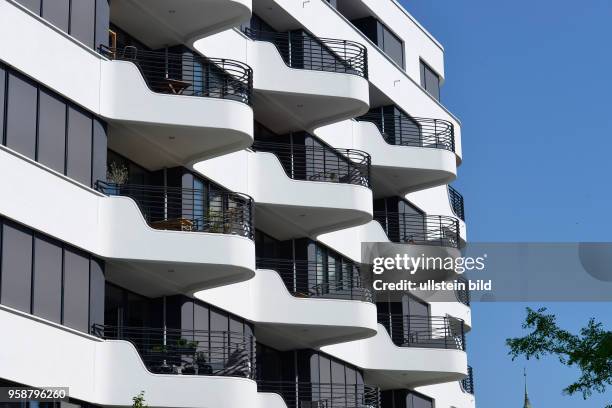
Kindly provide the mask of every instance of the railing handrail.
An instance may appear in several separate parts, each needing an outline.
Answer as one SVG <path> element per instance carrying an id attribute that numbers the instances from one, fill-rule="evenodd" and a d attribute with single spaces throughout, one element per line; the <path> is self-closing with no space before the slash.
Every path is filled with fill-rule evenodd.
<path id="1" fill-rule="evenodd" d="M 315 174 L 310 179 L 310 181 L 328 181 L 349 184 L 361 185 L 370 188 L 371 157 L 365 150 L 334 148 L 322 145 L 306 145 L 287 143 L 272 142 L 256 140 L 252 145 L 251 150 L 271 153 L 276 155 L 280 160 L 289 178 L 300 179 L 295 173 L 303 172 L 305 178 L 307 169 Z M 302 154 L 302 163 L 296 159 L 296 154 Z M 338 174 L 341 170 L 347 173 L 342 177 Z M 337 175 L 337 179 L 328 176 Z"/>
<path id="2" fill-rule="evenodd" d="M 465 217 L 464 200 L 463 196 L 454 188 L 450 185 L 447 185 L 451 207 L 455 215 L 462 220 L 465 221 Z"/>
<path id="3" fill-rule="evenodd" d="M 350 273 L 343 270 L 340 277 L 336 274 L 330 277 L 327 271 L 319 270 L 321 264 L 315 261 L 260 257 L 256 257 L 257 268 L 274 270 L 281 277 L 288 291 L 297 297 L 307 297 L 340 299 L 359 300 L 369 302 L 374 301 L 371 292 L 363 286 L 357 265 L 352 265 Z M 352 268 L 357 268 L 356 272 Z"/>
<path id="4" fill-rule="evenodd" d="M 471 298 L 471 296 L 469 288 L 469 282 L 465 277 L 461 276 L 460 276 L 455 280 L 459 283 L 463 283 L 465 288 L 466 289 L 461 289 L 457 288 L 455 291 L 455 295 L 458 301 L 463 304 L 467 306 L 470 306 Z"/>
<path id="5" fill-rule="evenodd" d="M 135 184 L 120 184 L 98 180 L 94 185 L 95 189 L 106 195 L 123 196 L 133 199 L 136 203 L 145 219 L 151 227 L 159 229 L 218 233 L 239 235 L 254 239 L 254 201 L 250 196 L 242 193 L 220 190 L 211 191 L 202 189 Z M 206 192 L 211 195 L 214 201 L 210 200 L 205 204 L 204 199 Z"/>
<path id="6" fill-rule="evenodd" d="M 106 340 L 118 340 L 127 341 L 133 344 L 148 370 L 154 373 L 173 374 L 210 375 L 253 378 L 255 373 L 254 365 L 255 361 L 255 335 L 235 331 L 213 330 L 179 329 L 121 326 L 94 324 L 92 328 L 92 334 Z"/>
<path id="7" fill-rule="evenodd" d="M 354 41 L 338 39 L 316 37 L 302 29 L 302 35 L 291 32 L 277 32 L 253 29 L 246 26 L 243 30 L 245 35 L 253 40 L 270 42 L 275 45 L 288 67 L 352 74 L 368 79 L 368 50 L 364 45 Z M 303 46 L 306 42 L 307 47 Z"/>
<path id="8" fill-rule="evenodd" d="M 471 366 L 468 366 L 468 376 L 463 379 L 459 381 L 461 387 L 464 392 L 474 395 L 475 390 L 475 386 L 473 376 L 473 370 Z"/>
<path id="9" fill-rule="evenodd" d="M 296 381 L 270 381 L 257 379 L 258 392 L 278 393 L 282 397 L 289 408 L 300 408 L 304 406 L 300 402 L 310 402 L 317 403 L 317 407 L 326 408 L 376 408 L 380 407 L 380 388 L 365 384 L 327 383 Z"/>
<path id="10" fill-rule="evenodd" d="M 190 52 L 186 53 L 144 50 L 131 45 L 118 48 L 111 48 L 104 45 L 99 45 L 99 52 L 110 59 L 131 62 L 137 66 L 149 88 L 154 92 L 204 97 L 212 97 L 235 100 L 251 105 L 253 88 L 253 73 L 252 68 L 243 62 L 231 59 L 207 57 Z"/>
<path id="11" fill-rule="evenodd" d="M 378 313 L 378 320 L 387 330 L 394 343 L 399 346 L 404 347 L 411 347 L 434 348 L 461 350 L 465 351 L 466 347 L 465 330 L 464 320 L 450 316 L 441 316 L 415 315 L 399 313 Z"/>
<path id="12" fill-rule="evenodd" d="M 378 128 L 384 139 L 388 144 L 406 146 L 443 149 L 455 152 L 454 127 L 452 122 L 442 119 L 437 119 L 409 116 L 403 114 L 399 116 L 393 114 L 373 111 L 371 111 L 359 117 L 355 118 L 358 121 L 363 121 L 372 123 Z"/>
<path id="13" fill-rule="evenodd" d="M 380 223 L 387 236 L 393 242 L 406 243 L 417 245 L 429 245 L 459 248 L 460 244 L 459 225 L 459 220 L 451 216 L 407 213 L 384 211 L 374 211 L 373 216 L 374 220 Z"/>

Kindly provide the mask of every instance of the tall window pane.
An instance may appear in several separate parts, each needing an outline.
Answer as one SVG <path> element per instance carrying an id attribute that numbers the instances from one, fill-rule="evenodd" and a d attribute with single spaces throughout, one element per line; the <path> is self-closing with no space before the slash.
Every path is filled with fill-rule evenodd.
<path id="1" fill-rule="evenodd" d="M 33 310 L 33 314 L 57 323 L 61 323 L 62 273 L 62 249 L 60 245 L 36 236 L 34 244 L 34 273 Z"/>
<path id="2" fill-rule="evenodd" d="M 7 117 L 6 120 L 6 146 L 32 159 L 35 159 L 36 135 L 37 109 L 37 88 L 29 81 L 24 78 L 9 73 Z"/>
<path id="3" fill-rule="evenodd" d="M 2 263 L 1 267 L 2 275 L 2 284 L 0 296 L 1 303 L 5 305 L 25 312 L 30 313 L 31 288 L 32 264 L 32 236 L 27 232 L 15 225 L 3 224 L 2 251 Z"/>
<path id="4" fill-rule="evenodd" d="M 62 30 L 68 33 L 69 24 L 69 20 L 70 0 L 44 0 L 42 10 L 42 14 L 43 18 L 49 21 Z"/>
<path id="5" fill-rule="evenodd" d="M 68 116 L 67 164 L 67 175 L 72 178 L 88 186 L 91 184 L 91 161 L 92 139 L 92 118 L 89 116 L 74 108 L 69 107 Z"/>
<path id="6" fill-rule="evenodd" d="M 63 324 L 77 330 L 88 332 L 89 310 L 89 259 L 81 254 L 70 250 L 64 250 L 64 289 L 63 310 L 64 320 Z"/>
<path id="7" fill-rule="evenodd" d="M 80 0 L 71 2 L 70 29 L 70 34 L 85 44 L 90 47 L 94 47 L 95 17 L 95 0 Z"/>
<path id="8" fill-rule="evenodd" d="M 51 94 L 41 90 L 39 104 L 39 125 L 38 148 L 38 161 L 63 174 L 64 173 L 65 157 L 66 127 L 66 104 Z"/>

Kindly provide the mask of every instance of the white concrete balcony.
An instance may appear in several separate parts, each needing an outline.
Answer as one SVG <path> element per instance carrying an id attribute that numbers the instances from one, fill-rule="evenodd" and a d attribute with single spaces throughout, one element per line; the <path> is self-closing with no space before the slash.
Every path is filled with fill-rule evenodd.
<path id="1" fill-rule="evenodd" d="M 366 223 L 372 218 L 372 192 L 367 186 L 367 164 L 352 164 L 348 158 L 340 167 L 336 166 L 334 170 L 318 170 L 320 162 L 301 161 L 306 164 L 301 167 L 283 165 L 287 157 L 283 151 L 272 149 L 275 153 L 264 151 L 244 151 L 196 163 L 194 169 L 219 184 L 233 191 L 244 191 L 254 199 L 257 225 L 280 240 L 298 237 L 310 236 Z"/>
<path id="2" fill-rule="evenodd" d="M 108 55 L 119 60 L 110 60 L 87 47 L 39 17 L 9 1 L 2 1 L 0 5 L 0 35 L 13 40 L 0 42 L 0 54 L 5 62 L 40 83 L 109 122 L 109 145 L 117 150 L 135 154 L 137 159 L 143 159 L 143 165 L 153 168 L 188 164 L 194 160 L 235 151 L 250 146 L 253 140 L 253 111 L 249 105 L 250 99 L 251 69 L 237 62 L 230 67 L 220 62 L 210 62 L 226 73 L 232 85 L 229 93 L 206 89 L 200 91 L 197 79 L 193 75 L 185 81 L 180 89 L 173 85 L 172 79 L 165 79 L 166 84 L 153 82 L 143 73 L 150 72 L 139 59 L 138 55 L 125 50 L 116 50 Z"/>
<path id="3" fill-rule="evenodd" d="M 321 347 L 324 352 L 348 362 L 364 370 L 364 380 L 368 383 L 377 385 L 382 389 L 410 388 L 420 386 L 459 380 L 467 376 L 467 355 L 459 345 L 459 341 L 453 336 L 449 338 L 444 337 L 448 332 L 440 333 L 429 332 L 426 337 L 431 341 L 419 344 L 410 342 L 411 336 L 407 336 L 398 346 L 395 337 L 393 340 L 386 328 L 379 323 L 376 336 L 367 339 Z"/>
<path id="4" fill-rule="evenodd" d="M 376 308 L 374 304 L 358 296 L 348 298 L 336 290 L 323 290 L 319 296 L 306 297 L 302 294 L 290 293 L 278 270 L 264 269 L 257 269 L 255 277 L 248 281 L 201 291 L 194 295 L 208 303 L 252 321 L 256 327 L 257 339 L 269 346 L 282 350 L 305 348 L 314 348 L 322 345 L 369 337 L 376 333 Z"/>
<path id="5" fill-rule="evenodd" d="M 431 118 L 449 121 L 455 127 L 455 151 L 458 157 L 462 157 L 460 122 L 447 109 L 424 90 L 419 83 L 418 59 L 411 60 L 405 71 L 397 65 L 340 13 L 325 1 L 312 1 L 305 3 L 289 0 L 275 0 L 265 7 L 255 7 L 254 12 L 265 20 L 274 21 L 277 25 L 289 30 L 304 27 L 314 36 L 340 38 L 362 44 L 367 48 L 368 60 L 368 77 L 370 84 L 370 105 L 375 106 L 395 104 L 412 117 Z M 418 53 L 435 67 L 438 73 L 443 73 L 442 64 L 442 50 L 430 49 L 427 43 L 430 39 L 411 37 L 405 41 L 413 54 Z"/>
<path id="6" fill-rule="evenodd" d="M 0 377 L 18 383 L 35 387 L 70 387 L 70 397 L 101 406 L 131 406 L 133 397 L 144 391 L 147 404 L 160 407 L 166 406 L 192 408 L 206 406 L 240 408 L 250 405 L 257 395 L 257 385 L 252 379 L 219 375 L 192 375 L 156 374 L 150 371 L 132 342 L 127 341 L 103 340 L 10 308 L 0 305 L 0 325 L 6 333 L 16 333 L 20 335 L 4 336 L 0 339 Z"/>
<path id="7" fill-rule="evenodd" d="M 316 129 L 315 134 L 323 140 L 333 146 L 342 145 L 368 152 L 372 158 L 372 186 L 375 196 L 380 197 L 395 195 L 402 196 L 409 192 L 446 184 L 456 178 L 458 158 L 453 150 L 454 133 L 448 122 L 437 123 L 433 120 L 422 120 L 421 124 L 415 121 L 414 127 L 406 125 L 404 131 L 398 131 L 398 136 L 390 136 L 382 132 L 378 125 L 363 118 L 358 121 L 344 121 Z"/>
<path id="8" fill-rule="evenodd" d="M 136 37 L 145 39 L 148 46 L 152 48 L 159 48 L 172 44 L 182 43 L 190 45 L 199 38 L 236 26 L 250 18 L 252 9 L 252 0 L 197 0 L 179 1 L 157 0 L 110 0 L 111 20 L 120 27 Z"/>
<path id="9" fill-rule="evenodd" d="M 0 147 L 0 173 L 13 176 L 0 178 L 0 188 L 11 198 L 0 202 L 0 214 L 6 217 L 96 255 L 107 261 L 106 276 L 125 287 L 137 287 L 142 294 L 152 296 L 181 292 L 189 293 L 205 288 L 248 279 L 254 275 L 255 263 L 255 253 L 254 242 L 246 235 L 221 230 L 217 233 L 198 229 L 187 230 L 173 227 L 169 221 L 161 220 L 161 224 L 148 223 L 138 205 L 132 198 L 117 196 L 107 196 L 78 183 L 6 148 Z"/>
<path id="10" fill-rule="evenodd" d="M 206 55 L 213 55 L 245 62 L 253 68 L 256 115 L 259 120 L 278 135 L 298 130 L 309 130 L 327 124 L 361 115 L 367 111 L 369 104 L 369 94 L 366 70 L 367 62 L 360 61 L 352 65 L 341 60 L 336 54 L 328 60 L 309 61 L 308 57 L 316 53 L 307 54 L 305 63 L 303 57 L 291 60 L 289 46 L 281 45 L 290 40 L 276 37 L 283 34 L 251 35 L 255 40 L 235 29 L 223 32 L 196 42 L 194 48 Z M 302 68 L 297 68 L 295 61 L 300 60 Z"/>
<path id="11" fill-rule="evenodd" d="M 420 80 L 420 59 L 424 60 L 440 77 L 442 82 L 444 78 L 444 47 L 396 0 L 383 1 L 373 0 L 337 0 L 337 9 L 346 19 L 350 20 L 367 16 L 374 16 L 384 23 L 388 28 L 404 42 L 404 61 L 406 73 L 417 82 Z"/>

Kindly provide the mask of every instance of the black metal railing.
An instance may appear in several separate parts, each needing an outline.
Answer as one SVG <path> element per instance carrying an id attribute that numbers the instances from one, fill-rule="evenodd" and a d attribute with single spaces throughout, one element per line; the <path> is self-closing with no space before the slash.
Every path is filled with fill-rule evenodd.
<path id="1" fill-rule="evenodd" d="M 335 149 L 319 145 L 300 145 L 296 144 L 255 141 L 252 146 L 252 150 L 273 153 L 278 157 L 286 173 L 290 178 L 298 180 L 329 182 L 360 185 L 370 188 L 370 178 L 371 158 L 369 154 L 359 150 L 351 149 Z"/>
<path id="2" fill-rule="evenodd" d="M 108 340 L 123 340 L 131 342 L 135 347 L 148 370 L 154 373 L 167 374 L 200 375 L 209 375 L 253 378 L 255 371 L 255 340 L 253 336 L 237 332 L 221 331 L 188 330 L 159 328 L 129 327 L 94 325 L 92 329 L 92 335 Z"/>
<path id="3" fill-rule="evenodd" d="M 452 123 L 445 120 L 414 117 L 406 115 L 388 114 L 378 110 L 373 110 L 355 119 L 355 120 L 372 122 L 378 127 L 384 139 L 388 144 L 406 146 L 433 148 L 455 151 L 454 128 Z"/>
<path id="4" fill-rule="evenodd" d="M 465 221 L 464 202 L 463 196 L 455 189 L 452 186 L 448 185 L 448 191 L 450 203 L 454 213 L 457 217 L 464 221 Z"/>
<path id="5" fill-rule="evenodd" d="M 145 219 L 151 227 L 156 229 L 216 233 L 238 235 L 254 239 L 253 215 L 254 211 L 252 198 L 244 194 L 231 192 L 157 186 L 126 184 L 117 184 L 97 181 L 94 188 L 106 195 L 123 196 L 132 198 L 138 205 Z"/>
<path id="6" fill-rule="evenodd" d="M 474 385 L 473 370 L 471 366 L 468 366 L 468 375 L 464 379 L 460 380 L 460 384 L 463 391 L 470 394 L 474 395 L 475 387 Z"/>
<path id="7" fill-rule="evenodd" d="M 297 297 L 306 297 L 357 300 L 372 302 L 372 294 L 368 289 L 363 287 L 358 268 L 351 265 L 345 269 L 335 269 L 331 271 L 326 270 L 322 264 L 313 261 L 269 258 L 257 258 L 256 263 L 258 269 L 268 269 L 276 271 L 281 277 L 290 293 Z"/>
<path id="8" fill-rule="evenodd" d="M 368 61 L 367 48 L 363 45 L 352 41 L 315 37 L 302 30 L 281 33 L 244 28 L 244 33 L 253 40 L 270 42 L 275 45 L 284 61 L 289 67 L 303 69 L 352 74 L 368 79 Z"/>
<path id="9" fill-rule="evenodd" d="M 379 388 L 362 384 L 320 383 L 281 381 L 258 381 L 258 392 L 276 393 L 282 396 L 288 408 L 380 408 L 380 393 Z"/>
<path id="10" fill-rule="evenodd" d="M 471 298 L 469 287 L 469 283 L 467 279 L 462 276 L 461 276 L 456 279 L 457 283 L 461 283 L 464 285 L 464 289 L 459 288 L 455 290 L 455 294 L 458 301 L 463 304 L 467 306 L 471 305 L 470 304 Z"/>
<path id="11" fill-rule="evenodd" d="M 121 47 L 116 49 L 100 45 L 100 53 L 111 59 L 133 62 L 139 69 L 148 86 L 153 92 L 169 94 L 203 97 L 210 97 L 234 100 L 248 104 L 252 104 L 253 74 L 252 70 L 248 65 L 235 60 L 204 57 L 190 52 L 179 53 L 175 52 L 149 51 L 130 46 Z"/>
<path id="12" fill-rule="evenodd" d="M 436 348 L 443 349 L 466 350 L 464 323 L 462 320 L 446 316 L 429 316 L 407 315 L 388 313 L 378 313 L 378 322 L 386 328 L 391 338 L 396 345 L 403 347 Z"/>
<path id="13" fill-rule="evenodd" d="M 408 213 L 398 213 L 382 211 L 374 211 L 373 218 L 381 224 L 391 242 L 404 243 L 419 245 L 441 246 L 458 248 L 460 244 L 459 237 L 459 227 L 458 220 L 453 217 L 447 216 L 427 215 Z"/>

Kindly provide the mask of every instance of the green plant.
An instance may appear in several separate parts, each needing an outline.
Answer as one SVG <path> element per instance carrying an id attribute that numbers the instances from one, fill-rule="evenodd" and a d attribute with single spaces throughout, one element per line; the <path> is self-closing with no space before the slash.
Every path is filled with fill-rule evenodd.
<path id="1" fill-rule="evenodd" d="M 138 395 L 132 398 L 133 402 L 132 407 L 135 408 L 148 408 L 148 405 L 144 402 L 146 402 L 144 396 L 145 392 L 141 391 Z"/>
<path id="2" fill-rule="evenodd" d="M 507 339 L 506 344 L 510 349 L 509 353 L 513 360 L 519 356 L 523 356 L 528 359 L 532 357 L 536 359 L 549 355 L 556 356 L 561 363 L 568 366 L 576 366 L 581 370 L 581 375 L 576 382 L 566 387 L 563 392 L 570 395 L 580 392 L 585 400 L 595 392 L 602 393 L 606 391 L 607 386 L 612 385 L 612 331 L 606 331 L 601 323 L 596 323 L 594 319 L 589 320 L 587 326 L 582 328 L 578 334 L 573 334 L 560 328 L 557 324 L 555 315 L 545 314 L 546 308 L 535 310 L 527 307 L 527 315 L 522 328 L 534 330 L 524 337 Z M 612 403 L 605 407 L 612 408 Z"/>
<path id="3" fill-rule="evenodd" d="M 118 163 L 113 161 L 110 164 L 107 169 L 107 181 L 117 184 L 125 184 L 128 180 L 129 176 L 129 172 L 127 166 Z"/>

